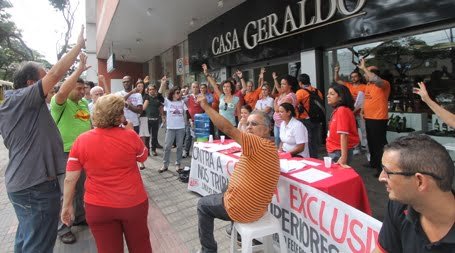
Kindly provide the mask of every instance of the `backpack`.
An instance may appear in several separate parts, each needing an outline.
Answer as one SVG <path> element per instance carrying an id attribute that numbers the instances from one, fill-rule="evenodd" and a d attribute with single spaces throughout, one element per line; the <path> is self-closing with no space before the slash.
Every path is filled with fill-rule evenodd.
<path id="1" fill-rule="evenodd" d="M 311 122 L 320 123 L 325 121 L 325 111 L 324 102 L 318 94 L 319 89 L 315 89 L 314 91 L 307 90 L 309 89 L 303 89 L 309 93 L 309 109 L 307 110 L 301 102 L 298 106 L 298 109 L 299 113 L 307 112 Z"/>

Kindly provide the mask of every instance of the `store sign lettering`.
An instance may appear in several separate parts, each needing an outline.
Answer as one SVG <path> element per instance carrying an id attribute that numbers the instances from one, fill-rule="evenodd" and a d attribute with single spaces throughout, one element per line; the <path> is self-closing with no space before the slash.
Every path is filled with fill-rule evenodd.
<path id="1" fill-rule="evenodd" d="M 243 46 L 248 49 L 252 49 L 262 42 L 279 39 L 280 37 L 318 25 L 328 25 L 337 12 L 337 11 L 344 16 L 343 20 L 359 13 L 361 9 L 365 6 L 366 0 L 358 0 L 356 7 L 349 11 L 344 0 L 315 0 L 315 15 L 308 19 L 305 14 L 305 10 L 308 6 L 308 0 L 302 0 L 297 3 L 299 10 L 299 16 L 297 20 L 293 15 L 290 5 L 286 6 L 285 12 L 282 18 L 283 24 L 281 28 L 277 25 L 279 18 L 277 14 L 273 13 L 260 19 L 251 21 L 245 25 L 243 32 Z M 240 49 L 239 37 L 236 28 L 232 31 L 212 38 L 212 53 L 215 55 L 226 54 Z M 323 16 L 322 9 L 322 5 L 323 1 L 330 6 L 328 13 Z"/>

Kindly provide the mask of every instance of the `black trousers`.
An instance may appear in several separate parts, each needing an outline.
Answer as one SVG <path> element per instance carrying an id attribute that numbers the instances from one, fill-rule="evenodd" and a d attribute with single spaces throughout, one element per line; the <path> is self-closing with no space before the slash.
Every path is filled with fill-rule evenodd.
<path id="1" fill-rule="evenodd" d="M 159 119 L 154 120 L 150 120 L 149 118 L 148 122 L 149 130 L 151 138 L 151 145 L 152 143 L 151 149 L 152 151 L 156 151 L 157 146 L 158 142 L 158 137 L 159 123 Z M 150 144 L 149 143 L 149 140 L 146 140 L 146 145 Z M 146 148 L 150 149 L 149 147 Z"/>
<path id="2" fill-rule="evenodd" d="M 382 169 L 382 161 L 383 149 L 387 142 L 386 136 L 387 130 L 387 124 L 388 120 L 383 120 L 365 119 L 367 139 L 370 155 L 370 164 L 374 169 L 375 167 L 379 173 Z"/>

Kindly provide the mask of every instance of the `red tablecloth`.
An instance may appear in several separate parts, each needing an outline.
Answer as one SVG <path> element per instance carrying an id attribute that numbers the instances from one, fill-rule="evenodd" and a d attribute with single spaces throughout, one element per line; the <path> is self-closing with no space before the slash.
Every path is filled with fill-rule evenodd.
<path id="1" fill-rule="evenodd" d="M 294 170 L 288 173 L 281 172 L 282 176 L 283 176 L 303 184 L 309 185 L 322 191 L 370 215 L 372 214 L 366 189 L 361 178 L 353 168 L 344 168 L 337 164 L 332 164 L 330 169 L 324 168 L 324 162 L 320 160 L 308 158 L 304 158 L 307 160 L 319 163 L 319 166 L 306 166 L 301 169 Z M 309 169 L 310 168 L 315 168 L 333 175 L 333 176 L 313 183 L 309 183 L 293 176 L 293 174 Z M 302 160 L 302 158 L 291 158 L 288 160 Z"/>
<path id="2" fill-rule="evenodd" d="M 353 168 L 344 168 L 337 164 L 332 164 L 331 168 L 327 169 L 324 165 L 324 161 L 310 158 L 291 158 L 289 153 L 279 153 L 280 159 L 295 160 L 307 160 L 321 164 L 318 166 L 310 166 L 308 165 L 300 169 L 294 170 L 288 173 L 281 172 L 281 175 L 297 182 L 311 186 L 320 190 L 367 214 L 371 215 L 372 213 L 368 198 L 367 192 L 362 179 Z M 311 168 L 315 168 L 334 175 L 330 177 L 313 183 L 309 183 L 305 181 L 293 176 L 293 174 L 306 170 Z M 236 159 L 239 158 L 232 153 L 240 151 L 240 148 L 231 148 L 233 149 L 221 150 L 219 152 Z M 224 144 L 228 144 L 235 141 L 231 140 L 226 140 Z M 220 144 L 220 140 L 215 140 L 214 143 Z"/>

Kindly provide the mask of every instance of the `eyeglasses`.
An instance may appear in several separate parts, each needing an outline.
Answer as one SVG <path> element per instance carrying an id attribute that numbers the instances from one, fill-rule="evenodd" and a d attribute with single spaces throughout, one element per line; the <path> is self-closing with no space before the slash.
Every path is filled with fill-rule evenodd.
<path id="1" fill-rule="evenodd" d="M 177 91 L 173 94 L 180 94 L 180 91 Z"/>
<path id="2" fill-rule="evenodd" d="M 265 125 L 254 121 L 250 121 L 252 122 L 247 122 L 246 125 L 247 127 L 251 125 L 253 127 L 255 127 L 261 125 Z"/>
<path id="3" fill-rule="evenodd" d="M 382 170 L 386 173 L 388 178 L 390 179 L 390 175 L 399 175 L 406 176 L 408 177 L 413 176 L 417 173 L 418 173 L 430 176 L 438 180 L 442 180 L 443 178 L 433 173 L 429 172 L 418 171 L 416 172 L 394 172 L 387 170 L 387 169 L 383 164 L 382 166 Z"/>

